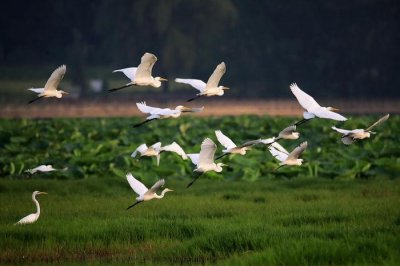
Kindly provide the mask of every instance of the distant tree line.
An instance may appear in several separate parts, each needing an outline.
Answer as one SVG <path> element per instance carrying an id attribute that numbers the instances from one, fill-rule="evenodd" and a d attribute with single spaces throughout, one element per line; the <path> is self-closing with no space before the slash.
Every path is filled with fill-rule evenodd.
<path id="1" fill-rule="evenodd" d="M 225 60 L 228 72 L 224 78 L 224 84 L 233 88 L 237 96 L 260 97 L 284 97 L 290 95 L 288 87 L 291 82 L 297 82 L 304 90 L 320 97 L 379 98 L 400 97 L 400 91 L 397 87 L 400 82 L 400 33 L 399 29 L 400 7 L 397 0 L 372 0 L 322 1 L 272 0 L 268 1 L 212 0 L 118 0 L 79 1 L 73 0 L 43 0 L 39 1 L 10 1 L 2 4 L 0 20 L 0 65 L 13 65 L 68 64 L 70 73 L 76 83 L 82 83 L 87 79 L 86 66 L 109 66 L 111 70 L 118 67 L 135 66 L 144 52 L 153 52 L 159 59 L 154 71 L 168 77 L 192 77 L 207 79 L 217 64 Z"/>

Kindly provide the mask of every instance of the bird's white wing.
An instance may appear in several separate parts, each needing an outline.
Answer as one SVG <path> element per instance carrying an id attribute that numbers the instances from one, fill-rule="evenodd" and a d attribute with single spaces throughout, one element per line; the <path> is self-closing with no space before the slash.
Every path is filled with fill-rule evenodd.
<path id="1" fill-rule="evenodd" d="M 223 134 L 220 130 L 216 130 L 215 133 L 216 136 L 218 140 L 221 144 L 222 145 L 228 150 L 236 147 L 237 146 L 230 138 Z"/>
<path id="2" fill-rule="evenodd" d="M 289 155 L 289 153 L 282 145 L 277 142 L 275 142 L 270 145 L 275 148 L 277 150 L 287 155 Z"/>
<path id="3" fill-rule="evenodd" d="M 187 156 L 183 149 L 182 149 L 180 145 L 179 146 L 176 142 L 172 142 L 174 143 L 165 146 L 161 148 L 161 150 L 166 151 L 174 152 L 181 156 L 185 161 L 187 158 Z"/>
<path id="4" fill-rule="evenodd" d="M 205 91 L 206 83 L 201 80 L 197 79 L 186 79 L 176 78 L 175 81 L 179 83 L 182 83 L 190 85 L 195 88 L 201 92 Z"/>
<path id="5" fill-rule="evenodd" d="M 193 164 L 197 165 L 199 164 L 199 160 L 200 154 L 187 154 L 188 158 L 189 157 Z"/>
<path id="6" fill-rule="evenodd" d="M 268 145 L 272 143 L 275 143 L 273 142 L 277 139 L 274 137 L 270 138 L 264 139 L 259 139 L 260 142 L 266 145 Z"/>
<path id="7" fill-rule="evenodd" d="M 306 141 L 302 143 L 297 147 L 288 155 L 287 159 L 298 159 L 300 156 L 304 151 L 307 147 L 307 141 Z"/>
<path id="8" fill-rule="evenodd" d="M 155 107 L 148 106 L 145 102 L 139 102 L 141 103 L 136 103 L 137 106 L 140 111 L 144 113 L 154 114 L 158 114 L 162 112 L 163 109 Z"/>
<path id="9" fill-rule="evenodd" d="M 32 91 L 39 94 L 39 93 L 43 93 L 44 92 L 44 88 L 29 88 L 28 90 Z"/>
<path id="10" fill-rule="evenodd" d="M 338 121 L 346 121 L 347 119 L 347 118 L 339 114 L 329 110 L 327 108 L 323 107 L 319 107 L 319 108 L 313 110 L 313 112 L 317 117 L 321 118 L 330 119 Z"/>
<path id="11" fill-rule="evenodd" d="M 165 182 L 165 180 L 163 179 L 159 180 L 148 190 L 148 193 L 152 193 L 150 194 L 156 193 L 159 188 L 163 186 L 164 186 Z"/>
<path id="12" fill-rule="evenodd" d="M 153 54 L 149 53 L 146 53 L 142 56 L 141 61 L 141 62 L 137 68 L 135 79 L 143 79 L 150 78 L 152 74 L 152 69 L 156 61 L 157 61 L 157 57 Z"/>
<path id="13" fill-rule="evenodd" d="M 199 158 L 199 164 L 213 164 L 214 162 L 214 157 L 217 146 L 215 144 L 211 139 L 207 138 L 202 142 Z"/>
<path id="14" fill-rule="evenodd" d="M 375 127 L 384 122 L 389 118 L 389 114 L 388 114 L 384 116 L 377 121 L 369 127 L 365 130 L 367 131 L 370 131 L 371 130 Z"/>
<path id="15" fill-rule="evenodd" d="M 126 76 L 132 81 L 134 81 L 137 69 L 136 67 L 129 67 L 131 68 L 118 69 L 113 71 L 113 73 L 117 72 L 121 72 Z"/>
<path id="16" fill-rule="evenodd" d="M 296 132 L 296 125 L 292 125 L 288 127 L 287 127 L 280 132 L 279 135 L 279 136 L 288 135 L 292 134 L 295 130 Z"/>
<path id="17" fill-rule="evenodd" d="M 134 191 L 136 193 L 139 195 L 142 195 L 148 191 L 148 188 L 142 183 L 133 177 L 131 173 L 128 173 L 126 176 L 128 182 L 131 187 Z"/>
<path id="18" fill-rule="evenodd" d="M 158 151 L 160 151 L 161 147 L 161 142 L 158 142 L 150 146 L 155 150 Z"/>
<path id="19" fill-rule="evenodd" d="M 136 157 L 137 153 L 140 152 L 138 153 L 143 154 L 148 148 L 146 144 L 141 144 L 131 155 L 132 158 Z"/>
<path id="20" fill-rule="evenodd" d="M 64 65 L 62 65 L 55 70 L 54 70 L 50 77 L 46 83 L 44 87 L 44 90 L 56 90 L 59 84 L 63 78 L 66 72 L 66 66 Z"/>
<path id="21" fill-rule="evenodd" d="M 355 139 L 350 136 L 345 136 L 341 138 L 342 142 L 346 145 L 350 145 L 350 144 L 354 143 Z"/>
<path id="22" fill-rule="evenodd" d="M 337 128 L 333 126 L 331 128 L 336 131 L 345 135 L 349 135 L 347 134 L 352 133 L 352 130 L 348 130 Z"/>
<path id="23" fill-rule="evenodd" d="M 269 149 L 270 153 L 281 162 L 287 159 L 288 155 L 285 153 L 276 149 L 275 147 L 271 145 L 268 149 Z"/>
<path id="24" fill-rule="evenodd" d="M 209 88 L 219 87 L 218 86 L 220 80 L 225 73 L 226 71 L 226 66 L 224 62 L 221 62 L 216 68 L 212 74 L 209 78 L 206 85 L 206 89 Z"/>
<path id="25" fill-rule="evenodd" d="M 292 92 L 295 96 L 300 104 L 303 108 L 310 112 L 310 111 L 320 107 L 320 106 L 314 99 L 314 98 L 307 94 L 303 91 L 300 89 L 296 83 L 292 83 L 290 86 L 290 88 Z"/>

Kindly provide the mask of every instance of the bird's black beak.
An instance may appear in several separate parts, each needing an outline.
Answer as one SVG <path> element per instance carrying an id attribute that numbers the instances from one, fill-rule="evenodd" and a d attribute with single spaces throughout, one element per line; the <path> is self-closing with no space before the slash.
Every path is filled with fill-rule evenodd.
<path id="1" fill-rule="evenodd" d="M 126 210 L 128 210 L 138 204 L 144 201 L 136 201 L 136 202 L 128 207 L 127 208 Z"/>

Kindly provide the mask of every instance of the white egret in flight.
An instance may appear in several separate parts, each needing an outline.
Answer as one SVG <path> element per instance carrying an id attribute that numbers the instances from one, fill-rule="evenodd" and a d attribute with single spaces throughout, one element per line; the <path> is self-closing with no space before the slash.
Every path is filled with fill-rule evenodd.
<path id="1" fill-rule="evenodd" d="M 32 88 L 28 89 L 38 94 L 38 97 L 28 102 L 28 104 L 30 104 L 44 97 L 46 98 L 50 97 L 54 97 L 61 98 L 63 94 L 68 94 L 68 93 L 62 90 L 57 90 L 59 84 L 63 78 L 66 72 L 66 65 L 62 65 L 55 70 L 54 70 L 45 85 L 44 88 Z"/>
<path id="2" fill-rule="evenodd" d="M 296 131 L 296 125 L 292 125 L 290 126 L 285 128 L 281 131 L 280 132 L 278 136 L 273 138 L 269 139 L 264 140 L 263 143 L 267 145 L 270 145 L 275 142 L 276 142 L 281 139 L 286 139 L 291 140 L 298 139 L 300 135 L 300 133 Z M 272 139 L 272 142 L 270 140 Z"/>
<path id="3" fill-rule="evenodd" d="M 141 157 L 146 156 L 148 157 L 155 156 L 157 160 L 157 167 L 159 164 L 160 158 L 160 154 L 167 151 L 176 153 L 182 157 L 185 161 L 187 159 L 187 155 L 186 154 L 180 146 L 175 142 L 172 143 L 163 147 L 161 146 L 161 142 L 157 142 L 149 147 L 145 144 L 141 144 L 131 155 L 132 158 L 135 158 L 138 153 L 142 154 L 140 155 Z"/>
<path id="4" fill-rule="evenodd" d="M 136 202 L 128 207 L 127 209 L 129 209 L 142 202 L 147 201 L 148 201 L 155 198 L 158 199 L 162 199 L 164 196 L 166 192 L 168 192 L 173 191 L 173 190 L 166 188 L 162 191 L 160 195 L 156 194 L 157 190 L 166 184 L 164 179 L 159 180 L 149 189 L 142 183 L 133 177 L 131 173 L 127 173 L 126 177 L 129 184 L 136 194 L 138 194 L 138 197 L 136 197 Z"/>
<path id="5" fill-rule="evenodd" d="M 28 224 L 33 223 L 37 221 L 40 215 L 40 207 L 39 203 L 36 199 L 36 195 L 44 194 L 48 194 L 46 192 L 34 191 L 32 195 L 32 199 L 36 206 L 36 213 L 33 213 L 26 216 L 18 221 L 15 225 L 20 224 Z"/>
<path id="6" fill-rule="evenodd" d="M 115 70 L 114 69 L 113 73 L 117 72 L 121 72 L 127 76 L 131 81 L 123 86 L 117 88 L 109 89 L 110 92 L 116 91 L 127 87 L 135 85 L 142 86 L 151 86 L 157 88 L 161 86 L 161 81 L 167 81 L 167 79 L 160 77 L 152 77 L 152 69 L 154 65 L 158 58 L 153 54 L 149 53 L 145 53 L 141 58 L 141 62 L 137 68 L 133 67 Z"/>
<path id="7" fill-rule="evenodd" d="M 299 125 L 315 117 L 335 120 L 340 121 L 344 121 L 348 119 L 343 116 L 332 111 L 338 111 L 338 109 L 331 107 L 321 107 L 314 99 L 314 98 L 304 92 L 298 87 L 296 83 L 292 83 L 290 86 L 291 91 L 295 96 L 302 107 L 306 110 L 303 114 L 304 119 L 294 124 Z"/>
<path id="8" fill-rule="evenodd" d="M 307 147 L 307 142 L 303 142 L 290 153 L 279 144 L 275 142 L 270 147 L 269 145 L 269 150 L 272 155 L 280 161 L 280 165 L 277 169 L 286 165 L 302 165 L 303 159 L 299 159 L 300 155 L 304 152 Z"/>
<path id="9" fill-rule="evenodd" d="M 361 139 L 369 138 L 372 134 L 376 134 L 376 132 L 371 131 L 373 128 L 384 122 L 389 118 L 389 113 L 381 118 L 369 127 L 366 129 L 359 129 L 349 130 L 333 127 L 331 128 L 338 132 L 344 134 L 341 138 L 342 142 L 347 145 L 349 145 L 358 140 L 363 140 Z"/>
<path id="10" fill-rule="evenodd" d="M 200 175 L 209 171 L 222 172 L 222 166 L 227 166 L 222 163 L 214 163 L 214 157 L 217 146 L 211 139 L 207 138 L 201 143 L 201 149 L 199 154 L 186 154 L 191 159 L 192 163 L 196 165 L 194 172 L 197 173 L 192 181 L 187 186 L 187 188 L 191 186 L 200 176 Z"/>
<path id="11" fill-rule="evenodd" d="M 149 157 L 154 156 L 157 158 L 157 165 L 159 165 L 160 158 L 161 142 L 157 142 L 149 147 L 145 144 L 141 144 L 131 155 L 132 158 L 135 158 L 138 153 L 142 154 L 139 156 L 141 157 L 145 156 Z"/>
<path id="12" fill-rule="evenodd" d="M 296 125 L 292 125 L 290 126 L 285 128 L 281 131 L 280 131 L 278 136 L 265 139 L 260 139 L 247 142 L 243 145 L 251 146 L 250 145 L 262 144 L 260 143 L 267 145 L 271 145 L 282 139 L 290 139 L 288 140 L 298 139 L 300 135 L 300 133 L 296 131 Z"/>
<path id="13" fill-rule="evenodd" d="M 144 113 L 151 114 L 144 121 L 138 124 L 134 125 L 134 127 L 138 127 L 144 124 L 157 119 L 172 118 L 178 118 L 182 113 L 183 112 L 201 112 L 204 108 L 205 107 L 197 108 L 188 108 L 181 105 L 180 105 L 174 108 L 176 109 L 164 108 L 160 108 L 148 106 L 145 102 L 140 102 L 142 103 L 136 103 L 137 106 L 140 111 Z"/>
<path id="14" fill-rule="evenodd" d="M 196 95 L 196 96 L 188 100 L 188 102 L 192 101 L 197 98 L 204 96 L 221 96 L 224 94 L 224 90 L 230 89 L 224 86 L 218 86 L 221 78 L 225 73 L 226 71 L 226 66 L 224 62 L 221 62 L 216 68 L 205 84 L 202 80 L 196 79 L 186 79 L 176 78 L 175 81 L 179 83 L 189 84 L 190 85 L 201 92 Z"/>
<path id="15" fill-rule="evenodd" d="M 28 169 L 24 172 L 26 172 L 30 174 L 35 174 L 37 172 L 49 172 L 58 170 L 52 167 L 54 166 L 50 165 L 41 165 L 37 167 L 32 169 Z"/>
<path id="16" fill-rule="evenodd" d="M 222 150 L 223 154 L 215 158 L 215 160 L 219 159 L 229 154 L 236 154 L 245 155 L 247 151 L 251 149 L 250 146 L 251 146 L 260 142 L 258 141 L 249 141 L 242 144 L 238 146 L 228 137 L 221 132 L 220 130 L 216 130 L 215 133 L 216 136 L 221 145 L 225 147 L 225 150 Z"/>

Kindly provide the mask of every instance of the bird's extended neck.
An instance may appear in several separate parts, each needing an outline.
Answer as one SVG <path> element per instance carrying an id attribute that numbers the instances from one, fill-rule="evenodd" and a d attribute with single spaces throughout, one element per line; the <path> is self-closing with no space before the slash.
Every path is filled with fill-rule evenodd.
<path id="1" fill-rule="evenodd" d="M 33 194 L 32 199 L 35 204 L 37 209 L 36 214 L 39 215 L 40 213 L 40 207 L 39 203 L 36 199 L 36 195 L 34 195 Z"/>
<path id="2" fill-rule="evenodd" d="M 155 194 L 155 198 L 160 199 L 162 199 L 167 191 L 168 192 L 170 191 L 168 189 L 164 189 L 161 193 L 160 195 Z"/>

